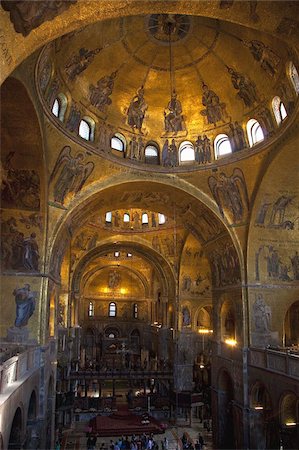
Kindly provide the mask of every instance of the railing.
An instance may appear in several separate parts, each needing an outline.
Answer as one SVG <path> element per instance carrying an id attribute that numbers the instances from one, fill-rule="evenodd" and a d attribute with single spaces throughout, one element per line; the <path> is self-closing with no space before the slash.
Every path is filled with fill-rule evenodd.
<path id="1" fill-rule="evenodd" d="M 170 370 L 159 370 L 155 371 L 151 370 L 135 370 L 123 369 L 91 370 L 79 370 L 78 371 L 72 370 L 70 373 L 69 378 L 73 379 L 88 378 L 92 379 L 92 378 L 105 380 L 112 379 L 131 379 L 129 378 L 140 379 L 151 378 L 158 379 L 168 379 L 173 378 L 173 372 Z"/>
<path id="2" fill-rule="evenodd" d="M 45 370 L 48 370 L 51 363 L 55 358 L 56 353 L 55 348 L 55 343 L 50 342 L 48 346 L 43 347 L 39 346 L 16 347 L 9 344 L 5 344 L 6 350 L 6 354 L 13 353 L 15 355 L 7 359 L 0 365 L 0 394 L 5 394 L 12 386 L 15 382 L 19 382 L 26 379 L 30 375 L 42 366 L 45 366 Z"/>
<path id="3" fill-rule="evenodd" d="M 267 370 L 273 372 L 285 375 L 294 378 L 299 379 L 299 355 L 291 353 L 287 351 L 283 351 L 267 349 L 263 349 L 251 348 L 249 351 L 249 365 Z"/>

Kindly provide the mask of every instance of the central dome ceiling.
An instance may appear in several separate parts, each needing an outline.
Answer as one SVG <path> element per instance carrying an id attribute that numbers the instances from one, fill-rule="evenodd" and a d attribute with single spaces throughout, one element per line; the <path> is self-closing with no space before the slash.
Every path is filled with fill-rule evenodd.
<path id="1" fill-rule="evenodd" d="M 165 138 L 173 136 L 184 139 L 196 139 L 199 134 L 225 127 L 232 121 L 242 122 L 258 108 L 270 101 L 276 88 L 280 74 L 284 72 L 284 63 L 287 58 L 287 49 L 279 40 L 254 30 L 229 23 L 206 18 L 182 15 L 152 15 L 128 17 L 100 22 L 63 37 L 55 42 L 55 72 L 64 85 L 61 89 L 99 121 L 122 133 L 140 134 L 161 144 Z"/>

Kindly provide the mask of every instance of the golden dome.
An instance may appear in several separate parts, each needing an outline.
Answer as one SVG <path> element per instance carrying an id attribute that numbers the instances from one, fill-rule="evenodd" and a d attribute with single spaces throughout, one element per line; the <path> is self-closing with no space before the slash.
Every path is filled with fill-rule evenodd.
<path id="1" fill-rule="evenodd" d="M 186 140 L 194 142 L 198 136 L 206 134 L 211 140 L 219 133 L 229 134 L 231 124 L 236 121 L 244 127 L 249 118 L 258 116 L 265 107 L 270 107 L 273 96 L 277 94 L 277 86 L 286 75 L 286 63 L 290 58 L 285 43 L 258 31 L 223 21 L 207 18 L 183 15 L 132 16 L 99 22 L 58 39 L 50 50 L 51 54 L 52 85 L 44 76 L 45 72 L 40 68 L 40 83 L 49 85 L 42 88 L 49 104 L 54 82 L 54 93 L 62 92 L 84 116 L 91 117 L 100 133 L 107 127 L 110 135 L 117 132 L 122 134 L 128 142 L 135 136 L 146 142 L 156 142 L 161 150 L 165 140 L 174 138 L 181 142 Z M 46 58 L 40 57 L 40 64 Z M 94 140 L 97 146 L 98 134 Z M 49 54 L 49 48 L 43 52 Z"/>

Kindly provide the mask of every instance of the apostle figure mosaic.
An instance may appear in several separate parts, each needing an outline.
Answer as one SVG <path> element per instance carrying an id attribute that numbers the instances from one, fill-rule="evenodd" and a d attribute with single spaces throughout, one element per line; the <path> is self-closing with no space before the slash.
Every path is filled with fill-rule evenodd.
<path id="1" fill-rule="evenodd" d="M 214 91 L 210 90 L 208 86 L 204 82 L 202 88 L 203 88 L 202 103 L 206 108 L 201 111 L 201 115 L 207 118 L 207 124 L 212 124 L 216 127 L 217 122 L 224 122 L 227 115 L 226 108 L 226 104 L 220 101 L 219 97 Z"/>
<path id="2" fill-rule="evenodd" d="M 176 133 L 184 130 L 184 123 L 183 119 L 181 102 L 177 99 L 177 92 L 173 91 L 171 98 L 164 112 L 164 125 L 166 133 Z"/>
<path id="3" fill-rule="evenodd" d="M 198 136 L 198 137 L 195 143 L 195 161 L 199 164 L 203 164 L 210 163 L 211 161 L 211 142 L 209 138 L 205 135 L 201 136 Z"/>
<path id="4" fill-rule="evenodd" d="M 241 150 L 247 146 L 247 144 L 244 131 L 241 125 L 237 122 L 231 122 L 229 125 L 230 129 L 229 136 L 232 149 L 232 152 L 235 152 Z"/>
<path id="5" fill-rule="evenodd" d="M 228 67 L 228 73 L 230 74 L 233 87 L 238 91 L 237 97 L 238 97 L 243 101 L 245 106 L 252 107 L 259 99 L 256 89 L 255 83 L 251 81 L 247 75 L 241 73 L 236 71 L 232 68 Z"/>
<path id="6" fill-rule="evenodd" d="M 81 112 L 79 106 L 74 102 L 72 102 L 69 115 L 66 122 L 66 127 L 69 131 L 74 132 L 75 132 L 78 130 L 80 121 L 81 119 Z"/>
<path id="7" fill-rule="evenodd" d="M 148 107 L 144 98 L 144 91 L 143 87 L 141 87 L 130 103 L 127 113 L 128 118 L 127 119 L 128 124 L 133 130 L 135 129 L 141 132 L 144 118 L 145 116 L 146 111 Z"/>

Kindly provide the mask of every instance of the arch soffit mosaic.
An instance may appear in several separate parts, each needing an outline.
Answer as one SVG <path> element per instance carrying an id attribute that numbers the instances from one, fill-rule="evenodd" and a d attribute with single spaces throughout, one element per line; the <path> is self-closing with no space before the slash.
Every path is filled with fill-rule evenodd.
<path id="1" fill-rule="evenodd" d="M 140 174 L 123 174 L 113 177 L 113 181 L 97 182 L 93 183 L 82 193 L 76 196 L 69 206 L 56 223 L 51 244 L 52 252 L 65 229 L 70 229 L 73 236 L 81 226 L 86 223 L 90 215 L 90 211 L 101 213 L 112 210 L 133 207 L 144 208 L 150 210 L 155 206 L 155 210 L 169 217 L 181 217 L 181 223 L 192 225 L 190 229 L 203 244 L 217 237 L 229 237 L 235 247 L 242 267 L 243 257 L 239 240 L 234 228 L 228 226 L 226 220 L 222 218 L 216 205 L 207 195 L 186 181 L 177 179 L 171 176 L 147 177 L 140 178 Z M 207 226 L 203 216 L 216 227 L 214 235 L 205 235 L 205 241 L 203 233 Z"/>
<path id="2" fill-rule="evenodd" d="M 116 236 L 111 238 L 86 254 L 84 256 L 79 262 L 75 269 L 72 280 L 72 291 L 77 292 L 81 291 L 81 282 L 86 283 L 86 279 L 88 276 L 88 269 L 82 279 L 82 276 L 90 263 L 99 256 L 109 252 L 124 249 L 127 251 L 133 252 L 138 256 L 140 256 L 154 266 L 159 277 L 163 291 L 163 295 L 173 296 L 174 294 L 173 290 L 175 285 L 175 280 L 173 270 L 168 261 L 159 253 L 148 246 L 148 243 L 139 238 L 134 241 L 127 241 L 127 238 L 123 236 Z M 118 244 L 114 244 L 116 240 Z"/>
<path id="3" fill-rule="evenodd" d="M 149 286 L 147 281 L 145 277 L 141 272 L 134 268 L 121 265 L 108 264 L 100 267 L 91 268 L 90 270 L 87 270 L 82 278 L 83 288 L 83 296 L 86 291 L 88 293 L 89 286 L 93 283 L 96 278 L 100 277 L 102 272 L 106 271 L 108 269 L 112 270 L 117 267 L 121 274 L 122 272 L 126 272 L 140 285 L 142 285 L 144 292 L 144 296 L 147 297 L 149 296 Z"/>

